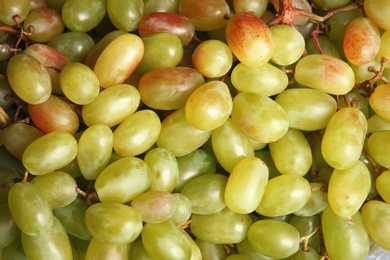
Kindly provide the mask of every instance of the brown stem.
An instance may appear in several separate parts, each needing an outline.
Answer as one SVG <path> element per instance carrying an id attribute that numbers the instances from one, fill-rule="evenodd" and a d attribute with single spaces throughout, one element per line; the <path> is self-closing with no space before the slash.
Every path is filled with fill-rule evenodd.
<path id="1" fill-rule="evenodd" d="M 370 79 L 366 80 L 361 83 L 356 83 L 354 86 L 354 88 L 360 89 L 366 92 L 369 97 L 374 91 L 374 87 L 373 84 L 377 81 L 383 78 L 382 75 L 386 67 L 388 61 L 386 58 L 382 57 L 381 62 L 380 61 L 381 66 L 379 70 L 378 71 L 373 67 L 372 66 L 368 67 L 368 71 L 371 72 L 375 73 L 375 75 Z"/>

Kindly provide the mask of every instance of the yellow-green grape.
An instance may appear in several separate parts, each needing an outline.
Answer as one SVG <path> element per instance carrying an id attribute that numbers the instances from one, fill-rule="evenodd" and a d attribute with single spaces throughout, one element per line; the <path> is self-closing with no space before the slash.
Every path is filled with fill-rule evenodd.
<path id="1" fill-rule="evenodd" d="M 276 167 L 281 174 L 295 174 L 303 176 L 308 172 L 312 164 L 312 155 L 311 148 L 308 141 L 301 131 L 293 128 L 289 128 L 287 132 L 283 137 L 276 141 L 269 144 L 269 148 L 271 155 Z"/>
<path id="2" fill-rule="evenodd" d="M 185 232 L 183 232 L 190 244 L 191 250 L 191 256 L 190 260 L 200 260 L 204 259 L 202 255 L 201 251 L 199 247 L 194 240 L 190 235 L 189 233 Z"/>
<path id="3" fill-rule="evenodd" d="M 387 170 L 383 172 L 376 178 L 375 185 L 378 192 L 382 198 L 386 203 L 390 204 L 390 192 L 388 188 L 390 183 L 390 170 Z"/>
<path id="4" fill-rule="evenodd" d="M 5 0 L 1 2 L 0 19 L 0 21 L 8 25 L 14 26 L 19 24 L 23 22 L 27 16 L 30 10 L 30 1 L 28 0 L 15 1 L 9 0 Z"/>
<path id="5" fill-rule="evenodd" d="M 227 44 L 219 40 L 210 39 L 202 42 L 196 47 L 192 55 L 192 61 L 194 68 L 200 72 L 203 76 L 209 78 L 213 78 L 220 77 L 224 75 L 229 71 L 232 66 L 233 62 L 233 55 Z"/>
<path id="6" fill-rule="evenodd" d="M 48 231 L 43 234 L 37 236 L 35 235 L 29 235 L 23 232 L 21 237 L 23 248 L 29 260 L 30 259 L 54 259 L 65 260 L 72 259 L 72 250 L 69 238 L 64 228 L 61 223 L 58 219 L 54 217 L 54 223 Z"/>
<path id="7" fill-rule="evenodd" d="M 77 189 L 77 184 L 75 180 L 72 176 L 65 172 L 59 171 L 55 171 L 47 174 L 37 176 L 33 179 L 31 181 L 36 187 L 45 200 L 48 201 L 52 208 L 52 209 L 61 208 L 67 206 L 75 200 L 77 196 L 76 187 Z"/>
<path id="8" fill-rule="evenodd" d="M 16 224 L 21 229 L 23 233 L 34 236 L 42 235 L 50 230 L 54 222 L 54 218 L 50 204 L 48 203 L 33 184 L 28 182 L 18 182 L 10 188 L 8 196 L 8 203 L 9 209 Z"/>
<path id="9" fill-rule="evenodd" d="M 376 60 L 379 62 L 384 58 L 388 60 L 390 59 L 390 49 L 388 45 L 389 45 L 390 41 L 390 33 L 387 29 L 382 35 L 380 39 L 380 47 L 376 57 Z M 390 66 L 387 62 L 385 65 L 385 68 L 389 69 L 390 67 Z"/>
<path id="10" fill-rule="evenodd" d="M 116 259 L 124 259 L 122 260 L 128 259 L 128 251 L 127 247 L 129 247 L 125 244 L 112 244 L 100 241 L 96 238 L 92 238 L 90 242 L 89 243 L 85 256 L 84 260 L 93 260 Z"/>
<path id="11" fill-rule="evenodd" d="M 374 72 L 369 71 L 368 67 L 373 67 L 374 69 L 379 70 L 381 65 L 380 64 L 379 62 L 375 60 L 371 60 L 371 61 L 365 64 L 361 65 L 355 65 L 351 63 L 349 64 L 352 69 L 353 70 L 355 75 L 355 79 L 356 83 L 361 83 L 367 80 L 369 80 L 375 75 Z"/>
<path id="12" fill-rule="evenodd" d="M 103 169 L 107 166 L 112 153 L 114 139 L 112 131 L 107 125 L 101 124 L 94 124 L 89 127 L 82 133 L 78 142 L 78 150 L 76 158 L 81 173 L 86 180 L 96 180 L 96 179 Z"/>
<path id="13" fill-rule="evenodd" d="M 34 175 L 42 175 L 60 169 L 68 164 L 76 157 L 77 151 L 77 143 L 74 137 L 68 132 L 61 130 L 56 130 L 36 139 L 24 151 L 22 159 L 23 164 L 30 173 Z"/>
<path id="14" fill-rule="evenodd" d="M 194 179 L 184 186 L 182 190 L 181 189 L 181 194 L 185 196 L 190 200 L 191 204 L 191 209 L 192 213 L 203 215 L 207 215 L 216 213 L 220 211 L 226 207 L 224 198 L 225 190 L 228 178 L 222 174 L 215 173 L 211 174 L 206 174 L 198 177 Z"/>
<path id="15" fill-rule="evenodd" d="M 230 116 L 233 106 L 232 98 L 228 86 L 223 81 L 210 81 L 197 88 L 189 97 L 185 106 L 185 114 L 187 122 L 192 126 L 199 130 L 210 131 L 222 125 Z"/>
<path id="16" fill-rule="evenodd" d="M 307 131 L 312 131 L 321 129 L 326 127 L 330 119 L 337 110 L 337 104 L 334 98 L 330 95 L 318 90 L 306 88 L 296 88 L 292 89 L 288 89 L 279 94 L 274 100 L 281 106 L 288 116 L 289 122 L 289 126 L 292 128 Z"/>
<path id="17" fill-rule="evenodd" d="M 289 257 L 284 260 L 316 260 L 321 259 L 321 257 L 318 252 L 309 246 L 304 249 L 301 247 L 296 253 Z"/>
<path id="18" fill-rule="evenodd" d="M 178 181 L 179 172 L 179 168 L 177 160 L 175 156 L 168 150 L 164 148 L 158 147 L 150 150 L 145 154 L 144 160 L 151 170 L 152 179 L 150 184 L 149 190 L 157 190 L 169 192 L 173 191 Z"/>
<path id="19" fill-rule="evenodd" d="M 294 212 L 295 215 L 300 216 L 313 216 L 320 213 L 321 212 L 326 208 L 329 206 L 327 189 L 327 185 L 321 182 L 311 182 L 310 184 L 312 192 L 310 198 L 302 208 Z"/>
<path id="20" fill-rule="evenodd" d="M 248 230 L 252 222 L 251 217 L 247 214 L 240 214 L 232 211 L 228 208 L 226 208 L 214 214 L 206 215 L 192 214 L 190 226 L 191 231 L 194 236 L 199 239 L 210 243 L 219 244 L 228 244 L 239 243 L 247 237 Z"/>
<path id="21" fill-rule="evenodd" d="M 369 18 L 380 27 L 385 30 L 390 30 L 390 22 L 389 18 L 386 14 L 390 11 L 390 6 L 388 1 L 372 0 L 368 0 L 364 2 L 364 11 L 367 17 Z"/>
<path id="22" fill-rule="evenodd" d="M 389 115 L 390 111 L 389 106 L 389 102 L 388 100 L 390 96 L 390 89 L 388 84 L 383 84 L 376 87 L 373 94 L 369 97 L 369 103 L 371 107 L 375 112 L 375 113 L 379 115 L 386 120 L 390 120 L 390 116 Z"/>
<path id="23" fill-rule="evenodd" d="M 354 9 L 333 15 L 329 18 L 325 22 L 327 26 L 328 26 L 333 29 L 332 30 L 328 30 L 326 33 L 330 40 L 336 45 L 341 43 L 341 47 L 346 28 L 350 21 L 351 21 L 355 18 L 363 16 L 363 12 L 361 8 L 356 8 Z M 342 46 L 341 49 L 342 51 Z"/>
<path id="24" fill-rule="evenodd" d="M 291 26 L 280 24 L 270 27 L 270 29 L 275 45 L 275 49 L 271 59 L 272 62 L 279 65 L 289 65 L 294 63 L 299 60 L 303 53 L 305 49 L 305 41 L 302 35 L 298 30 Z"/>
<path id="25" fill-rule="evenodd" d="M 159 223 L 167 220 L 172 217 L 176 209 L 176 201 L 173 195 L 165 191 L 148 191 L 141 194 L 136 197 L 132 200 L 130 206 L 140 213 L 143 222 L 150 223 Z"/>
<path id="26" fill-rule="evenodd" d="M 362 218 L 368 233 L 370 237 L 373 241 L 384 249 L 388 251 L 390 250 L 390 246 L 389 242 L 390 236 L 390 229 L 388 224 L 390 220 L 390 205 L 382 201 L 372 200 L 363 205 L 361 209 Z"/>
<path id="27" fill-rule="evenodd" d="M 83 106 L 82 111 L 82 118 L 87 126 L 90 126 L 96 124 L 104 124 L 110 127 L 115 126 L 119 124 L 136 111 L 140 103 L 140 94 L 137 89 L 133 86 L 126 84 L 118 84 L 120 85 L 111 86 L 110 88 L 100 92 L 96 98 L 90 103 Z"/>
<path id="28" fill-rule="evenodd" d="M 127 1 L 125 0 L 109 0 L 106 2 L 107 8 L 107 13 L 113 25 L 117 28 L 121 30 L 128 31 L 128 32 L 135 31 L 138 27 L 139 22 L 142 18 L 144 14 L 144 5 L 142 0 Z"/>
<path id="29" fill-rule="evenodd" d="M 27 54 L 20 53 L 20 54 L 13 56 L 10 60 L 7 66 L 7 78 L 13 90 L 16 94 L 20 98 L 27 103 L 32 104 L 37 104 L 42 103 L 50 97 L 52 89 L 50 77 L 47 71 L 43 65 L 36 59 L 34 57 Z"/>
<path id="30" fill-rule="evenodd" d="M 141 38 L 135 34 L 128 33 L 119 36 L 110 42 L 101 53 L 95 64 L 93 69 L 102 87 L 107 88 L 123 83 L 134 71 L 140 62 L 144 54 L 144 45 Z"/>
<path id="31" fill-rule="evenodd" d="M 269 173 L 267 165 L 260 159 L 254 156 L 253 156 L 242 159 L 234 168 L 228 179 L 226 187 L 224 200 L 228 208 L 237 213 L 246 214 L 253 212 L 259 204 L 264 193 L 268 180 Z"/>
<path id="32" fill-rule="evenodd" d="M 281 70 L 270 63 L 265 63 L 264 65 L 252 67 L 244 65 L 243 63 L 240 63 L 234 67 L 231 74 L 231 80 L 234 87 L 238 90 L 244 92 L 251 92 L 261 94 L 267 96 L 272 96 L 281 93 L 287 87 L 288 83 L 288 76 Z"/>
<path id="33" fill-rule="evenodd" d="M 175 0 L 164 2 L 156 0 L 144 0 L 144 15 L 155 12 L 165 12 L 178 13 L 179 11 L 179 6 L 180 2 L 179 0 Z"/>
<path id="34" fill-rule="evenodd" d="M 135 209 L 127 205 L 111 202 L 102 202 L 91 205 L 85 212 L 85 222 L 87 228 L 93 237 L 102 242 L 110 244 L 128 244 L 135 240 L 141 232 L 143 227 L 142 224 L 142 217 Z"/>
<path id="35" fill-rule="evenodd" d="M 353 107 L 361 111 L 367 119 L 369 116 L 369 110 L 368 99 L 366 98 L 361 94 L 360 93 L 351 91 L 351 92 L 348 93 L 341 98 L 339 104 L 340 107 L 343 108 L 348 106 L 346 103 L 346 97 L 350 103 L 353 104 Z"/>
<path id="36" fill-rule="evenodd" d="M 314 232 L 315 231 L 315 233 L 310 236 L 308 240 L 308 246 L 312 248 L 310 249 L 314 251 L 320 252 L 321 248 L 321 242 L 320 233 L 319 231 L 315 229 L 320 227 L 320 219 L 319 215 L 305 216 L 298 216 L 294 214 L 289 222 L 292 225 L 299 231 L 300 237 L 303 237 L 308 235 Z"/>
<path id="37" fill-rule="evenodd" d="M 254 249 L 250 244 L 248 240 L 248 238 L 247 238 L 242 241 L 236 244 L 237 252 L 243 255 L 247 256 L 251 259 L 256 260 L 272 260 L 275 258 L 272 258 L 265 256 Z"/>
<path id="38" fill-rule="evenodd" d="M 147 164 L 141 159 L 134 157 L 125 157 L 108 165 L 98 176 L 95 183 L 95 189 L 101 202 L 112 202 L 125 203 L 129 202 L 137 196 L 147 190 L 151 183 L 151 171 Z"/>
<path id="39" fill-rule="evenodd" d="M 273 258 L 279 259 L 288 257 L 294 254 L 299 250 L 300 238 L 298 230 L 293 226 L 289 223 L 278 220 L 270 219 L 265 219 L 254 222 L 250 227 L 248 231 L 248 240 L 250 244 L 255 250 L 264 255 Z"/>
<path id="40" fill-rule="evenodd" d="M 242 92 L 235 96 L 233 103 L 233 108 L 231 116 L 234 122 L 238 125 L 242 132 L 252 139 L 260 142 L 267 143 L 277 141 L 287 133 L 289 125 L 287 114 L 280 105 L 270 98 L 260 94 Z"/>
<path id="41" fill-rule="evenodd" d="M 15 240 L 20 236 L 21 232 L 19 228 L 15 222 L 12 216 L 7 203 L 2 203 L 4 204 L 0 204 L 0 248 L 4 248 L 8 246 Z"/>
<path id="42" fill-rule="evenodd" d="M 203 257 L 203 259 L 213 259 L 217 260 L 222 259 L 220 260 L 225 259 L 226 255 L 225 249 L 223 244 L 216 244 L 208 242 L 201 240 L 198 238 L 196 238 L 195 241 L 199 248 Z"/>
<path id="43" fill-rule="evenodd" d="M 373 114 L 372 116 L 368 118 L 367 122 L 368 128 L 367 133 L 373 133 L 379 131 L 386 130 L 390 130 L 390 121 L 384 119 L 384 118 L 377 114 Z"/>
<path id="44" fill-rule="evenodd" d="M 330 180 L 328 187 L 328 199 L 330 207 L 332 208 L 335 214 L 344 217 L 350 217 L 358 211 L 366 199 L 370 190 L 371 182 L 370 172 L 363 162 L 359 160 L 351 167 L 343 170 L 335 169 L 332 174 Z"/>
<path id="45" fill-rule="evenodd" d="M 113 134 L 113 146 L 116 153 L 123 156 L 136 156 L 145 152 L 153 146 L 157 140 L 159 136 L 161 128 L 161 122 L 158 116 L 155 111 L 148 109 L 138 111 L 126 118 L 123 122 L 118 125 Z"/>
<path id="46" fill-rule="evenodd" d="M 95 74 L 89 67 L 84 64 L 76 62 L 71 62 L 63 68 L 61 72 L 59 77 L 60 85 L 61 89 L 66 97 L 71 101 L 76 104 L 83 105 L 91 103 L 95 99 L 99 93 L 100 89 L 100 85 L 98 80 Z"/>
<path id="47" fill-rule="evenodd" d="M 171 152 L 177 157 L 183 156 L 195 150 L 204 144 L 208 140 L 211 135 L 212 131 L 206 131 L 197 129 L 189 124 L 186 119 L 184 107 L 180 109 L 171 114 L 162 121 L 161 130 L 159 137 L 157 140 L 157 146 L 167 149 Z"/>
<path id="48" fill-rule="evenodd" d="M 300 59 L 296 64 L 294 76 L 295 80 L 300 84 L 315 89 L 317 89 L 329 94 L 340 95 L 348 93 L 354 86 L 355 80 L 354 82 L 355 77 L 353 71 L 349 65 L 342 60 L 327 55 L 315 54 L 310 54 Z"/>
<path id="49" fill-rule="evenodd" d="M 367 145 L 368 151 L 372 158 L 378 163 L 388 169 L 390 169 L 390 159 L 388 155 L 388 152 L 390 148 L 390 130 L 384 130 L 376 132 L 375 132 L 368 137 Z"/>
<path id="50" fill-rule="evenodd" d="M 323 157 L 328 164 L 333 167 L 340 170 L 352 167 L 360 157 L 361 155 L 367 129 L 367 121 L 363 113 L 358 109 L 351 107 L 345 107 L 335 113 L 330 120 L 323 136 L 321 147 Z"/>
<path id="51" fill-rule="evenodd" d="M 317 35 L 317 40 L 321 48 L 322 53 L 326 55 L 334 57 L 339 59 L 340 55 L 337 48 L 333 42 L 326 36 L 321 35 Z M 305 43 L 305 47 L 308 54 L 320 54 L 320 51 L 313 37 L 310 37 Z"/>
<path id="52" fill-rule="evenodd" d="M 175 198 L 176 204 L 176 208 L 173 214 L 169 219 L 172 223 L 173 223 L 178 227 L 180 227 L 187 222 L 190 218 L 192 213 L 191 202 L 186 196 L 180 193 L 172 193 L 173 197 Z"/>
<path id="53" fill-rule="evenodd" d="M 150 260 L 152 260 L 152 259 L 146 251 L 141 238 L 138 238 L 130 244 L 131 248 L 129 252 L 128 253 L 128 259 Z"/>
<path id="54" fill-rule="evenodd" d="M 273 178 L 268 181 L 263 197 L 255 211 L 260 214 L 266 216 L 281 216 L 289 214 L 294 212 L 302 208 L 307 202 L 310 198 L 311 194 L 311 188 L 309 183 L 306 179 L 299 175 L 291 174 L 286 175 L 280 175 Z"/>
<path id="55" fill-rule="evenodd" d="M 268 5 L 268 1 L 264 0 L 255 1 L 251 0 L 246 0 L 242 1 L 238 0 L 232 0 L 233 4 L 234 10 L 236 13 L 241 12 L 253 12 L 259 17 L 263 16 L 263 15 L 266 11 Z"/>
<path id="56" fill-rule="evenodd" d="M 356 212 L 351 218 L 337 216 L 329 206 L 328 208 L 323 211 L 321 221 L 321 228 L 323 233 L 326 250 L 329 257 L 334 260 L 355 259 L 365 260 L 368 255 L 370 246 L 370 240 L 360 211 Z"/>
<path id="57" fill-rule="evenodd" d="M 173 260 L 191 260 L 191 245 L 189 241 L 184 233 L 185 231 L 180 228 L 176 227 L 171 221 L 165 221 L 160 223 L 146 223 L 143 228 L 141 236 L 142 236 L 142 242 L 144 246 L 146 251 L 152 259 Z"/>
<path id="58" fill-rule="evenodd" d="M 83 240 L 72 235 L 68 233 L 68 236 L 71 243 L 73 255 L 73 259 L 85 259 L 87 249 L 91 240 L 92 240 L 91 238 L 88 240 Z"/>
<path id="59" fill-rule="evenodd" d="M 255 156 L 261 159 L 267 166 L 269 173 L 269 179 L 273 179 L 272 178 L 281 174 L 277 169 L 270 153 L 269 150 L 258 150 L 260 151 L 255 151 Z"/>
<path id="60" fill-rule="evenodd" d="M 54 216 L 61 222 L 68 234 L 69 234 L 83 240 L 87 241 L 91 240 L 92 237 L 86 226 L 84 219 L 85 219 L 85 213 L 89 206 L 85 199 L 81 198 L 82 197 L 77 197 L 74 201 L 65 207 L 59 208 L 53 210 Z"/>

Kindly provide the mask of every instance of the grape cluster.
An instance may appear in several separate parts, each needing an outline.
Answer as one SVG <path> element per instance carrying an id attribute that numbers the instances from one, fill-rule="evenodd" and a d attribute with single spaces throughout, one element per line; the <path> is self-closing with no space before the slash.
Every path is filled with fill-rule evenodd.
<path id="1" fill-rule="evenodd" d="M 388 81 L 390 74 L 390 0 L 351 1 L 347 0 L 168 0 L 0 0 L 0 259 L 142 259 L 177 260 L 224 259 L 230 260 L 299 259 L 365 259 L 379 248 L 390 251 L 390 88 Z"/>

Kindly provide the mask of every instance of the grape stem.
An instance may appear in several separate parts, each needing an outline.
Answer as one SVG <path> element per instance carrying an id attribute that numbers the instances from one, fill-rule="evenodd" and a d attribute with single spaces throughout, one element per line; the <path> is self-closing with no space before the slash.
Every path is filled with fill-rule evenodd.
<path id="1" fill-rule="evenodd" d="M 9 125 L 12 121 L 11 117 L 8 115 L 2 106 L 0 106 L 0 125 L 1 125 L 3 129 L 4 128 Z"/>
<path id="2" fill-rule="evenodd" d="M 374 88 L 373 84 L 380 79 L 385 80 L 383 81 L 387 82 L 387 79 L 382 76 L 383 73 L 386 67 L 388 61 L 386 58 L 382 57 L 381 62 L 380 61 L 381 66 L 379 70 L 377 70 L 372 66 L 368 67 L 368 71 L 371 72 L 375 73 L 375 75 L 370 79 L 366 80 L 361 83 L 356 83 L 354 86 L 354 88 L 360 89 L 366 92 L 367 96 L 369 96 L 374 92 Z"/>
<path id="3" fill-rule="evenodd" d="M 308 247 L 309 239 L 318 231 L 320 227 L 318 225 L 312 232 L 307 235 L 300 238 L 300 242 L 304 242 L 303 243 L 302 251 L 306 252 L 308 251 Z"/>
<path id="4" fill-rule="evenodd" d="M 29 173 L 26 169 L 24 175 L 24 176 L 22 180 L 22 182 L 27 182 L 28 181 L 28 177 Z"/>

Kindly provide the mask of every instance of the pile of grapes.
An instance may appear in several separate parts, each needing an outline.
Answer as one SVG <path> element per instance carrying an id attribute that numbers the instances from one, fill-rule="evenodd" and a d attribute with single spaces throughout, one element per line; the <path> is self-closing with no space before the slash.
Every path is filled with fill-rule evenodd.
<path id="1" fill-rule="evenodd" d="M 390 251 L 390 76 L 390 0 L 137 0 L 0 0 L 0 259 L 58 260 L 75 259 L 193 260 L 224 259 L 232 260 L 307 259 L 356 260 L 365 259 L 378 250 Z"/>

